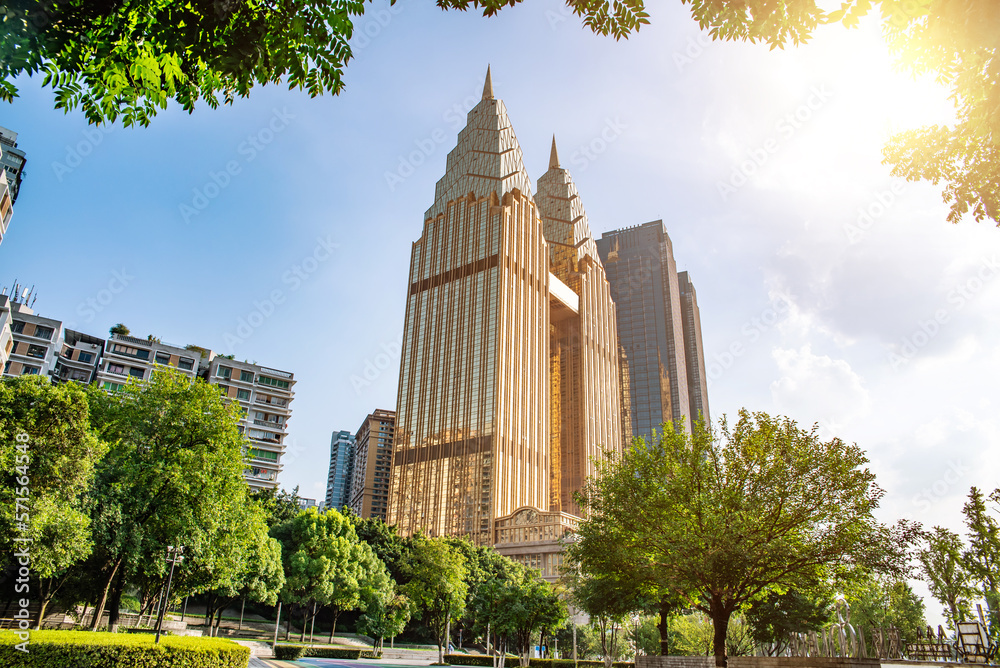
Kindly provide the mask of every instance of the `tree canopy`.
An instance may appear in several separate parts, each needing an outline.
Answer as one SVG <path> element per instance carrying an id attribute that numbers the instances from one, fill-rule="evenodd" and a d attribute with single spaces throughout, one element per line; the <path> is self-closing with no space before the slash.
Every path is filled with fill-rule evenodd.
<path id="1" fill-rule="evenodd" d="M 200 99 L 213 108 L 249 95 L 254 86 L 281 83 L 310 94 L 339 93 L 344 87 L 343 72 L 352 55 L 353 20 L 365 12 L 365 0 L 227 0 L 194 0 L 179 3 L 168 0 L 108 0 L 98 3 L 83 0 L 9 1 L 0 19 L 5 36 L 0 46 L 0 99 L 12 101 L 18 92 L 13 80 L 22 74 L 42 74 L 43 85 L 52 87 L 56 108 L 68 111 L 81 109 L 91 123 L 146 124 L 172 100 L 190 113 Z M 908 130 L 891 138 L 883 153 L 895 176 L 943 185 L 943 199 L 950 204 L 949 221 L 958 222 L 967 212 L 977 221 L 990 219 L 1000 224 L 1000 61 L 1000 6 L 993 0 L 843 0 L 840 9 L 826 11 L 817 0 L 680 0 L 713 39 L 758 42 L 777 48 L 806 43 L 820 26 L 836 23 L 855 28 L 864 16 L 878 12 L 890 43 L 904 64 L 916 73 L 931 73 L 949 88 L 958 113 L 956 123 Z M 625 39 L 651 21 L 643 0 L 566 0 L 566 4 L 594 33 Z M 436 0 L 441 9 L 479 9 L 488 17 L 523 0 Z"/>
<path id="2" fill-rule="evenodd" d="M 614 570 L 629 561 L 646 563 L 663 587 L 685 597 L 691 606 L 711 616 L 715 627 L 714 651 L 718 665 L 726 664 L 725 638 L 731 614 L 774 590 L 801 587 L 820 581 L 845 581 L 864 571 L 906 575 L 907 549 L 914 539 L 915 529 L 905 524 L 892 528 L 879 523 L 873 515 L 883 492 L 876 484 L 863 450 L 836 439 L 822 441 L 814 430 L 802 430 L 790 419 L 742 411 L 735 425 L 722 420 L 717 439 L 700 423 L 690 436 L 667 423 L 650 444 L 638 439 L 619 457 L 611 456 L 598 464 L 598 476 L 588 483 L 581 498 L 589 518 L 579 526 L 579 541 L 569 547 L 570 558 L 587 574 L 622 580 L 629 574 Z M 631 555 L 625 561 L 614 552 Z"/>

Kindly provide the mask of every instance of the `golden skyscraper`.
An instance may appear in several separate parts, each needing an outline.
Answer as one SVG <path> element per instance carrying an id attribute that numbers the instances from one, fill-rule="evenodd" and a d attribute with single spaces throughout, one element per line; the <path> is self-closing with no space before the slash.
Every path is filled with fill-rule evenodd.
<path id="1" fill-rule="evenodd" d="M 559 167 L 554 141 L 549 171 L 539 180 L 539 196 L 535 197 L 503 102 L 494 98 L 488 71 L 482 100 L 469 114 L 425 218 L 423 233 L 412 250 L 397 407 L 389 517 L 405 536 L 421 530 L 432 536 L 459 535 L 492 545 L 553 575 L 558 561 L 558 538 L 577 523 L 572 495 L 593 471 L 591 459 L 603 448 L 621 449 L 623 439 L 619 355 L 614 306 L 583 208 L 568 172 Z"/>

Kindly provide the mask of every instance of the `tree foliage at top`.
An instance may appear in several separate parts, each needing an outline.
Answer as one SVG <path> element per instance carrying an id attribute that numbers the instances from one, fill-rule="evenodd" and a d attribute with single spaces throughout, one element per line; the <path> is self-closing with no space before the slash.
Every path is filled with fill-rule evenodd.
<path id="1" fill-rule="evenodd" d="M 12 81 L 17 75 L 42 73 L 44 84 L 53 87 L 57 109 L 81 109 L 91 123 L 113 122 L 120 117 L 124 125 L 149 125 L 150 119 L 172 99 L 190 113 L 199 99 L 212 107 L 248 95 L 255 84 L 286 82 L 290 88 L 305 89 L 312 97 L 327 91 L 336 94 L 343 88 L 342 71 L 351 54 L 348 44 L 353 29 L 351 17 L 364 13 L 364 0 L 102 0 L 98 2 L 87 0 L 16 0 L 6 3 L 2 17 L 4 38 L 0 51 L 0 97 L 10 101 L 18 92 Z"/>
<path id="2" fill-rule="evenodd" d="M 873 514 L 884 491 L 876 485 L 863 450 L 836 439 L 823 441 L 812 431 L 801 430 L 792 420 L 742 411 L 735 426 L 722 421 L 718 441 L 700 424 L 690 437 L 668 425 L 650 444 L 638 440 L 618 458 L 611 457 L 598 464 L 598 477 L 588 482 L 581 499 L 590 518 L 579 526 L 579 541 L 568 548 L 571 557 L 585 574 L 624 580 L 629 573 L 614 571 L 623 561 L 614 552 L 624 553 L 658 573 L 658 580 L 712 618 L 715 625 L 714 653 L 719 664 L 724 665 L 726 629 L 732 614 L 770 591 L 805 586 L 812 582 L 849 580 L 860 572 L 907 574 L 907 551 L 916 531 L 906 524 L 891 528 L 878 522 Z"/>

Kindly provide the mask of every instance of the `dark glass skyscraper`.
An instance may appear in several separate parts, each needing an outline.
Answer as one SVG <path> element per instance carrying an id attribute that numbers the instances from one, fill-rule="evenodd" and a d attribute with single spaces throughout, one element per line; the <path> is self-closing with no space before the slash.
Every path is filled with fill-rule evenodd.
<path id="1" fill-rule="evenodd" d="M 686 272 L 678 274 L 671 241 L 661 220 L 604 233 L 597 245 L 617 309 L 618 332 L 627 362 L 632 433 L 638 436 L 648 436 L 664 422 L 684 419 L 689 431 L 691 422 L 700 414 L 709 419 L 707 388 L 698 307 L 694 289 Z"/>

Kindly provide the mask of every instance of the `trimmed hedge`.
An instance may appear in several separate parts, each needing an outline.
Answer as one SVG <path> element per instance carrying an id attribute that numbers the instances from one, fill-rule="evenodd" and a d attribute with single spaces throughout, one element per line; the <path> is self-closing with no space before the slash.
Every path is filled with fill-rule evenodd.
<path id="1" fill-rule="evenodd" d="M 280 660 L 292 660 L 303 657 L 346 659 L 360 659 L 364 650 L 357 648 L 318 647 L 305 645 L 279 644 L 274 647 L 275 657 Z M 369 658 L 379 658 L 374 656 Z"/>
<path id="2" fill-rule="evenodd" d="M 362 650 L 360 654 L 360 658 L 367 659 L 382 659 L 382 653 L 371 650 Z"/>
<path id="3" fill-rule="evenodd" d="M 529 662 L 530 668 L 574 668 L 574 664 L 588 668 L 603 668 L 605 662 L 598 660 L 580 660 L 575 662 L 571 659 L 538 659 L 532 658 Z M 635 668 L 634 662 L 612 662 L 613 668 Z"/>
<path id="4" fill-rule="evenodd" d="M 444 656 L 446 662 L 452 665 L 482 667 L 493 668 L 493 656 L 483 655 L 448 654 Z M 532 658 L 529 662 L 529 668 L 574 668 L 574 661 L 570 659 L 542 659 Z M 580 660 L 575 664 L 585 668 L 603 668 L 604 661 Z M 520 665 L 518 657 L 509 655 L 506 664 L 506 668 L 516 668 Z M 613 668 L 635 668 L 633 662 L 613 662 Z"/>
<path id="5" fill-rule="evenodd" d="M 274 650 L 275 658 L 279 660 L 294 660 L 300 658 L 304 655 L 305 646 L 297 645 L 275 645 Z"/>
<path id="6" fill-rule="evenodd" d="M 121 634 L 81 631 L 43 630 L 31 631 L 26 653 L 14 648 L 21 641 L 16 633 L 8 631 L 0 632 L 0 665 L 9 668 L 247 668 L 250 656 L 250 649 L 225 639 L 169 636 L 161 638 L 161 643 L 155 644 L 155 636 L 143 634 Z"/>
<path id="7" fill-rule="evenodd" d="M 451 665 L 466 666 L 480 666 L 492 668 L 493 664 L 493 657 L 489 655 L 448 654 L 447 654 L 444 655 L 445 662 Z M 506 668 L 517 668 L 519 665 L 519 659 L 516 655 L 508 654 L 506 662 Z"/>

